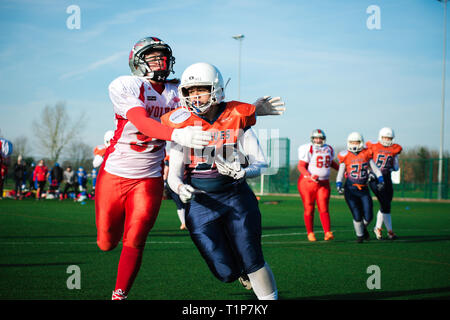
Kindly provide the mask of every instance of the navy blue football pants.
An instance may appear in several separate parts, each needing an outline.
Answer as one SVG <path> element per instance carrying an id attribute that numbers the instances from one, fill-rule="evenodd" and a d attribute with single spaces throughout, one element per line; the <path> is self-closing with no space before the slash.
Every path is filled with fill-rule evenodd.
<path id="1" fill-rule="evenodd" d="M 377 198 L 379 202 L 380 206 L 380 211 L 383 213 L 390 213 L 391 211 L 391 204 L 393 197 L 393 192 L 394 194 L 393 187 L 391 177 L 389 172 L 389 174 L 383 175 L 384 181 L 384 188 L 380 191 L 378 191 L 376 187 L 377 183 L 374 179 L 369 184 L 370 188 Z"/>
<path id="2" fill-rule="evenodd" d="M 347 203 L 351 211 L 354 220 L 360 223 L 363 219 L 369 223 L 373 220 L 373 204 L 369 189 L 367 185 L 366 185 L 360 189 L 352 184 L 348 179 L 345 185 L 345 189 L 344 196 Z"/>
<path id="3" fill-rule="evenodd" d="M 214 276 L 223 282 L 233 282 L 243 273 L 247 274 L 257 271 L 265 265 L 261 245 L 261 217 L 256 197 L 245 181 L 243 182 L 233 186 L 224 192 L 214 193 L 197 194 L 186 207 L 186 225 L 193 241 Z"/>

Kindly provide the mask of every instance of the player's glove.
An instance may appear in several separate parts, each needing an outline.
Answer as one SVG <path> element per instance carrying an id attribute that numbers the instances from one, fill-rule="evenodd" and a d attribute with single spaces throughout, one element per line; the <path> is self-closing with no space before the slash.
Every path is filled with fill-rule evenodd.
<path id="1" fill-rule="evenodd" d="M 286 109 L 285 107 L 281 107 L 285 105 L 285 104 L 281 99 L 280 97 L 271 98 L 270 96 L 264 96 L 264 97 L 257 99 L 253 104 L 255 105 L 256 109 L 256 115 L 258 116 L 277 115 L 282 115 Z"/>
<path id="2" fill-rule="evenodd" d="M 337 189 L 338 193 L 342 195 L 343 193 L 344 195 L 344 189 L 342 183 L 343 182 L 336 182 Z"/>
<path id="3" fill-rule="evenodd" d="M 370 172 L 368 177 L 368 181 L 371 182 L 371 181 L 375 181 L 377 180 L 376 175 L 372 172 Z"/>
<path id="4" fill-rule="evenodd" d="M 318 181 L 318 175 L 314 175 L 310 176 L 310 178 L 313 182 L 318 183 L 319 179 Z"/>
<path id="5" fill-rule="evenodd" d="M 234 158 L 233 162 L 228 161 L 218 154 L 215 158 L 215 163 L 219 173 L 223 175 L 226 175 L 231 177 L 236 180 L 238 180 L 244 178 L 246 173 L 245 172 L 242 168 L 238 157 Z"/>
<path id="6" fill-rule="evenodd" d="M 184 128 L 178 129 L 174 129 L 171 138 L 171 140 L 183 146 L 196 149 L 201 149 L 205 147 L 211 140 L 212 136 L 210 132 L 201 130 L 203 129 L 199 126 L 189 126 Z"/>
<path id="7" fill-rule="evenodd" d="M 178 192 L 180 200 L 184 203 L 187 203 L 193 198 L 195 190 L 191 185 L 185 184 L 179 185 Z"/>
<path id="8" fill-rule="evenodd" d="M 381 177 L 378 177 L 378 182 L 376 186 L 376 187 L 378 191 L 382 191 L 384 188 L 384 180 L 383 176 L 379 176 Z"/>

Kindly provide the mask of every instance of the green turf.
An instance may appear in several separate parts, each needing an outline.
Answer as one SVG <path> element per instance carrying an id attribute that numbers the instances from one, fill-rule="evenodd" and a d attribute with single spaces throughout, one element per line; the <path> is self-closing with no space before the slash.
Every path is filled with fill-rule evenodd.
<path id="1" fill-rule="evenodd" d="M 371 231 L 372 240 L 362 244 L 356 244 L 351 216 L 343 199 L 332 199 L 330 205 L 332 225 L 336 240 L 324 243 L 318 215 L 315 220 L 318 242 L 312 243 L 306 241 L 301 202 L 298 197 L 263 197 L 260 202 L 263 221 L 263 248 L 266 260 L 270 265 L 276 277 L 280 299 L 442 299 L 450 297 L 450 203 L 394 202 L 392 210 L 393 224 L 400 239 L 396 241 L 376 241 Z M 102 253 L 96 246 L 96 233 L 93 201 L 87 201 L 84 205 L 70 201 L 62 202 L 54 200 L 40 201 L 3 199 L 0 204 L 0 299 L 109 299 L 114 286 L 120 249 Z M 225 285 L 214 278 L 192 243 L 187 232 L 178 230 L 179 224 L 174 202 L 165 200 L 154 228 L 149 235 L 141 270 L 130 295 L 129 299 L 184 300 L 232 300 L 255 299 L 251 291 L 245 291 L 238 282 Z M 81 271 L 81 289 L 68 289 L 66 283 L 69 276 L 66 269 L 71 265 L 78 265 Z M 367 267 L 377 265 L 381 272 L 381 289 L 368 290 L 366 282 L 371 275 L 367 273 Z"/>

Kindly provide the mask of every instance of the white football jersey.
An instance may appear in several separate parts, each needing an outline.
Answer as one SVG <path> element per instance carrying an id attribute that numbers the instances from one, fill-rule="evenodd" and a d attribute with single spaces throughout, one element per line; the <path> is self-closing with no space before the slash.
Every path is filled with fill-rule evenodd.
<path id="1" fill-rule="evenodd" d="M 113 104 L 116 125 L 114 135 L 110 145 L 104 169 L 110 173 L 122 177 L 135 179 L 139 178 L 158 177 L 162 175 L 163 166 L 163 162 L 165 155 L 165 141 L 155 139 L 144 135 L 127 119 L 126 114 L 131 108 L 138 107 L 146 108 L 147 116 L 159 122 L 162 115 L 170 111 L 179 107 L 179 101 L 177 89 L 177 84 L 165 83 L 165 89 L 161 95 L 154 89 L 149 81 L 142 77 L 132 76 L 122 76 L 115 79 L 109 86 L 109 92 L 110 98 Z"/>
<path id="2" fill-rule="evenodd" d="M 322 146 L 316 146 L 311 143 L 302 145 L 298 149 L 298 153 L 299 161 L 303 161 L 309 164 L 308 169 L 311 175 L 317 175 L 319 178 L 319 180 L 328 180 L 330 175 L 330 170 L 332 162 L 334 158 L 334 151 L 332 147 L 326 144 Z"/>

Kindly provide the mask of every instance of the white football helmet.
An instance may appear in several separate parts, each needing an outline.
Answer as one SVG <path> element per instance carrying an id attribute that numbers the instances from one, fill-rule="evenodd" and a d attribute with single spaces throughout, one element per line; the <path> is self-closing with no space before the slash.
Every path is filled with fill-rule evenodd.
<path id="1" fill-rule="evenodd" d="M 110 144 L 111 139 L 114 137 L 114 131 L 110 130 L 106 131 L 108 132 L 105 132 L 104 137 L 104 144 L 107 148 Z"/>
<path id="2" fill-rule="evenodd" d="M 325 132 L 323 130 L 319 129 L 314 129 L 311 135 L 311 143 L 316 146 L 323 146 L 321 145 L 325 144 L 326 138 Z M 323 140 L 321 144 L 314 143 L 314 138 L 322 138 Z"/>
<path id="3" fill-rule="evenodd" d="M 183 73 L 181 78 L 181 82 L 178 89 L 181 105 L 185 108 L 192 112 L 200 115 L 206 113 L 212 105 L 221 103 L 225 99 L 224 90 L 224 85 L 222 76 L 219 70 L 214 66 L 208 63 L 197 63 L 188 67 Z M 192 102 L 188 92 L 188 87 L 207 86 L 211 87 L 210 94 L 210 98 L 208 102 L 202 105 L 198 105 Z"/>
<path id="4" fill-rule="evenodd" d="M 395 137 L 394 131 L 390 128 L 388 127 L 384 127 L 379 131 L 378 140 L 383 146 L 388 147 L 392 145 Z M 390 140 L 383 140 L 383 137 L 387 137 L 392 139 Z"/>
<path id="5" fill-rule="evenodd" d="M 364 139 L 362 135 L 360 133 L 356 132 L 353 132 L 348 136 L 347 141 L 347 147 L 348 151 L 355 152 L 360 152 L 364 147 Z M 358 145 L 350 144 L 350 142 L 354 142 L 356 141 L 360 143 Z"/>

